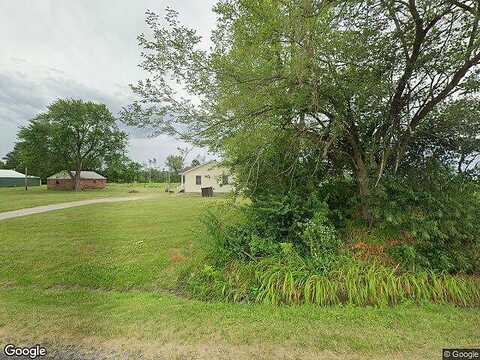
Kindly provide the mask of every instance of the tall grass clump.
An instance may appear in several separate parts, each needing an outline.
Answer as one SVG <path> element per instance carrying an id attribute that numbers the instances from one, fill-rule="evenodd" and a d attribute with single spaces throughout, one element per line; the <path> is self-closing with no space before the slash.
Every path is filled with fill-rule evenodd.
<path id="1" fill-rule="evenodd" d="M 436 274 L 432 272 L 402 273 L 396 273 L 394 269 L 375 263 L 361 263 L 357 261 L 343 265 L 325 275 L 319 274 L 300 268 L 293 268 L 282 265 L 271 266 L 257 265 L 262 269 L 259 273 L 258 282 L 259 290 L 255 301 L 273 304 L 314 304 L 322 306 L 345 304 L 357 306 L 386 306 L 404 303 L 422 303 L 453 304 L 461 306 L 471 306 L 480 305 L 480 287 L 478 281 L 472 278 L 465 278 L 444 274 Z"/>
<path id="2" fill-rule="evenodd" d="M 206 300 L 222 300 L 234 302 L 263 303 L 278 305 L 314 304 L 319 306 L 340 305 L 365 306 L 390 306 L 407 303 L 423 304 L 427 303 L 440 304 L 452 304 L 465 307 L 480 305 L 480 284 L 477 279 L 430 272 L 408 272 L 400 273 L 393 269 L 380 264 L 345 260 L 345 264 L 339 264 L 327 274 L 315 270 L 312 264 L 293 262 L 285 259 L 263 259 L 257 262 L 233 262 L 226 267 L 217 269 L 209 265 L 192 274 L 188 281 L 189 290 L 196 297 Z"/>

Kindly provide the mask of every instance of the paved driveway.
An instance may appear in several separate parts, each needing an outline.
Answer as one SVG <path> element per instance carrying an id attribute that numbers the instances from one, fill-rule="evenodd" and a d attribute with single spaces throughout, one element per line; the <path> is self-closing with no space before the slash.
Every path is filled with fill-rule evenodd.
<path id="1" fill-rule="evenodd" d="M 72 202 L 62 203 L 36 207 L 5 212 L 0 212 L 0 221 L 15 218 L 48 212 L 58 210 L 88 205 L 100 203 L 111 203 L 131 201 L 140 200 L 148 197 L 117 197 L 115 198 L 108 198 L 85 200 Z"/>

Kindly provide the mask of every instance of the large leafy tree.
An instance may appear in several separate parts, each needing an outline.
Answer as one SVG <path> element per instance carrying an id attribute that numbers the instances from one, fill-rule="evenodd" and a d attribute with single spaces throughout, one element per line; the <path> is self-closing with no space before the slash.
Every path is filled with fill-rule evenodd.
<path id="1" fill-rule="evenodd" d="M 36 117 L 28 126 L 21 129 L 18 135 L 19 141 L 18 145 L 20 156 L 25 164 L 34 163 L 41 167 L 42 171 L 49 171 L 55 169 L 65 169 L 74 171 L 73 177 L 76 192 L 80 190 L 80 172 L 87 168 L 100 168 L 105 160 L 124 153 L 126 146 L 127 138 L 126 134 L 119 130 L 116 124 L 116 120 L 105 105 L 79 100 L 58 100 L 48 107 L 48 111 Z"/>
<path id="2" fill-rule="evenodd" d="M 257 144 L 270 144 L 269 139 L 281 139 L 286 136 L 292 141 L 283 140 L 280 156 L 289 155 L 288 169 L 291 176 L 310 158 L 337 173 L 350 172 L 356 181 L 363 217 L 371 222 L 367 199 L 374 188 L 380 184 L 386 173 L 395 174 L 407 161 L 408 148 L 417 140 L 416 133 L 421 127 L 433 129 L 437 126 L 432 112 L 443 102 L 477 93 L 479 87 L 480 41 L 479 30 L 480 2 L 473 0 L 356 0 L 342 1 L 288 0 L 284 1 L 256 0 L 222 0 L 214 7 L 219 19 L 212 37 L 213 46 L 210 51 L 204 50 L 197 32 L 180 24 L 175 11 L 168 9 L 164 24 L 155 13 L 147 12 L 147 23 L 152 30 L 153 38 L 141 34 L 138 41 L 144 49 L 142 67 L 152 76 L 132 87 L 141 100 L 124 110 L 123 117 L 127 122 L 140 126 L 156 126 L 158 131 L 171 133 L 188 140 L 219 148 L 250 164 L 242 164 L 247 179 L 255 178 L 252 173 L 264 171 L 259 165 L 263 155 L 271 156 L 270 149 L 256 149 L 255 156 L 242 157 L 231 144 L 242 144 L 237 138 L 247 140 L 244 135 L 262 133 Z M 292 144 L 292 150 L 285 149 L 285 144 Z"/>

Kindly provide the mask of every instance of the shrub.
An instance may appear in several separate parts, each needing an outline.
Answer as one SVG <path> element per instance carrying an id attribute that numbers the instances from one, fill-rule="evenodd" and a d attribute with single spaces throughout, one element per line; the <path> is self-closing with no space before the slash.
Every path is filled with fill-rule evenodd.
<path id="1" fill-rule="evenodd" d="M 301 226 L 303 230 L 300 235 L 300 237 L 309 251 L 309 255 L 313 257 L 321 257 L 337 255 L 342 244 L 338 238 L 334 227 L 330 224 L 328 219 L 326 216 L 326 210 L 322 211 L 319 211 L 314 214 L 313 218 Z"/>
<path id="2" fill-rule="evenodd" d="M 233 260 L 250 261 L 277 255 L 281 252 L 280 243 L 291 243 L 302 256 L 331 256 L 337 253 L 341 244 L 328 217 L 329 211 L 324 203 L 311 201 L 301 211 L 299 198 L 293 196 L 277 196 L 268 200 L 258 201 L 250 205 L 237 205 L 230 203 L 208 211 L 202 220 L 205 227 L 204 242 L 212 245 L 209 251 L 214 264 L 224 264 Z"/>
<path id="3" fill-rule="evenodd" d="M 207 251 L 211 262 L 217 265 L 223 265 L 234 260 L 254 260 L 261 257 L 275 255 L 280 249 L 279 244 L 272 239 L 262 235 L 258 228 L 257 224 L 249 221 L 245 219 L 247 211 L 245 207 L 228 204 L 214 209 L 210 209 L 202 219 L 206 231 L 203 234 L 204 242 L 209 247 Z"/>
<path id="4" fill-rule="evenodd" d="M 301 230 L 302 225 L 309 221 L 317 211 L 324 208 L 324 204 L 319 200 L 316 193 L 312 193 L 307 195 L 297 193 L 292 191 L 285 194 L 271 194 L 259 196 L 253 201 L 251 206 L 245 209 L 250 223 L 255 224 L 256 228 L 263 236 L 274 240 L 278 243 L 283 242 L 289 242 L 294 243 L 298 246 L 302 246 L 298 235 Z"/>
<path id="5" fill-rule="evenodd" d="M 370 199 L 377 221 L 375 229 L 366 229 L 365 238 L 375 237 L 375 244 L 364 244 L 368 251 L 379 248 L 374 257 L 384 262 L 372 261 L 370 256 L 357 258 L 345 248 L 333 224 L 353 224 L 354 220 L 340 221 L 341 217 L 329 211 L 327 197 L 312 193 L 308 196 L 292 193 L 285 195 L 261 195 L 248 205 L 229 204 L 208 212 L 203 221 L 206 229 L 203 243 L 209 246 L 206 263 L 189 273 L 183 280 L 188 292 L 196 297 L 207 300 L 226 300 L 236 302 L 263 302 L 275 304 L 303 304 L 332 305 L 345 304 L 359 306 L 372 305 L 377 306 L 392 305 L 409 302 L 418 303 L 448 303 L 464 306 L 480 305 L 479 283 L 475 278 L 454 276 L 448 273 L 477 271 L 479 266 L 478 249 L 480 233 L 472 214 L 480 215 L 480 207 L 474 185 L 463 182 L 456 176 L 447 186 L 442 178 L 437 185 L 410 182 L 386 181 L 386 185 Z M 392 259 L 403 266 L 392 267 Z M 356 233 L 351 231 L 351 241 L 355 242 Z M 349 251 L 353 251 L 355 244 L 350 244 Z M 456 195 L 454 188 L 462 193 Z M 320 193 L 326 189 L 321 186 Z"/>

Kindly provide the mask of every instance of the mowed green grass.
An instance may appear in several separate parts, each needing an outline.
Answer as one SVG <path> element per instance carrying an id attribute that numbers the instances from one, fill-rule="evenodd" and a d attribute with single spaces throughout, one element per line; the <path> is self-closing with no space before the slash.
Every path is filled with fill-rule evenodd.
<path id="1" fill-rule="evenodd" d="M 10 260 L 0 263 L 0 285 L 49 287 L 60 286 L 79 286 L 93 289 L 116 290 L 140 289 L 149 290 L 173 288 L 178 268 L 192 255 L 190 245 L 198 225 L 198 214 L 209 202 L 200 198 L 186 197 L 164 194 L 159 194 L 151 199 L 123 203 L 91 205 L 0 222 L 0 252 L 4 258 Z M 211 198 L 210 203 L 217 201 Z"/>
<path id="2" fill-rule="evenodd" d="M 201 258 L 203 249 L 196 235 L 200 228 L 198 217 L 207 207 L 220 200 L 163 194 L 144 200 L 125 203 L 91 205 L 0 222 L 0 344 L 9 341 L 32 344 L 37 342 L 59 346 L 72 344 L 109 350 L 115 348 L 132 354 L 130 358 L 167 359 L 426 359 L 439 358 L 443 347 L 477 347 L 480 337 L 480 310 L 458 308 L 451 306 L 404 306 L 392 308 L 367 308 L 296 306 L 277 307 L 266 305 L 207 303 L 181 297 L 176 290 L 177 275 L 193 260 Z"/>
<path id="3" fill-rule="evenodd" d="M 20 209 L 59 203 L 85 200 L 90 199 L 114 197 L 118 197 L 137 196 L 141 195 L 163 193 L 165 189 L 165 184 L 108 184 L 105 189 L 89 190 L 78 192 L 58 190 L 47 190 L 46 185 L 38 187 L 30 187 L 27 192 L 23 187 L 9 188 L 0 188 L 0 212 L 11 211 Z M 140 192 L 138 193 L 129 193 L 133 190 Z M 171 185 L 173 189 L 177 185 Z"/>

